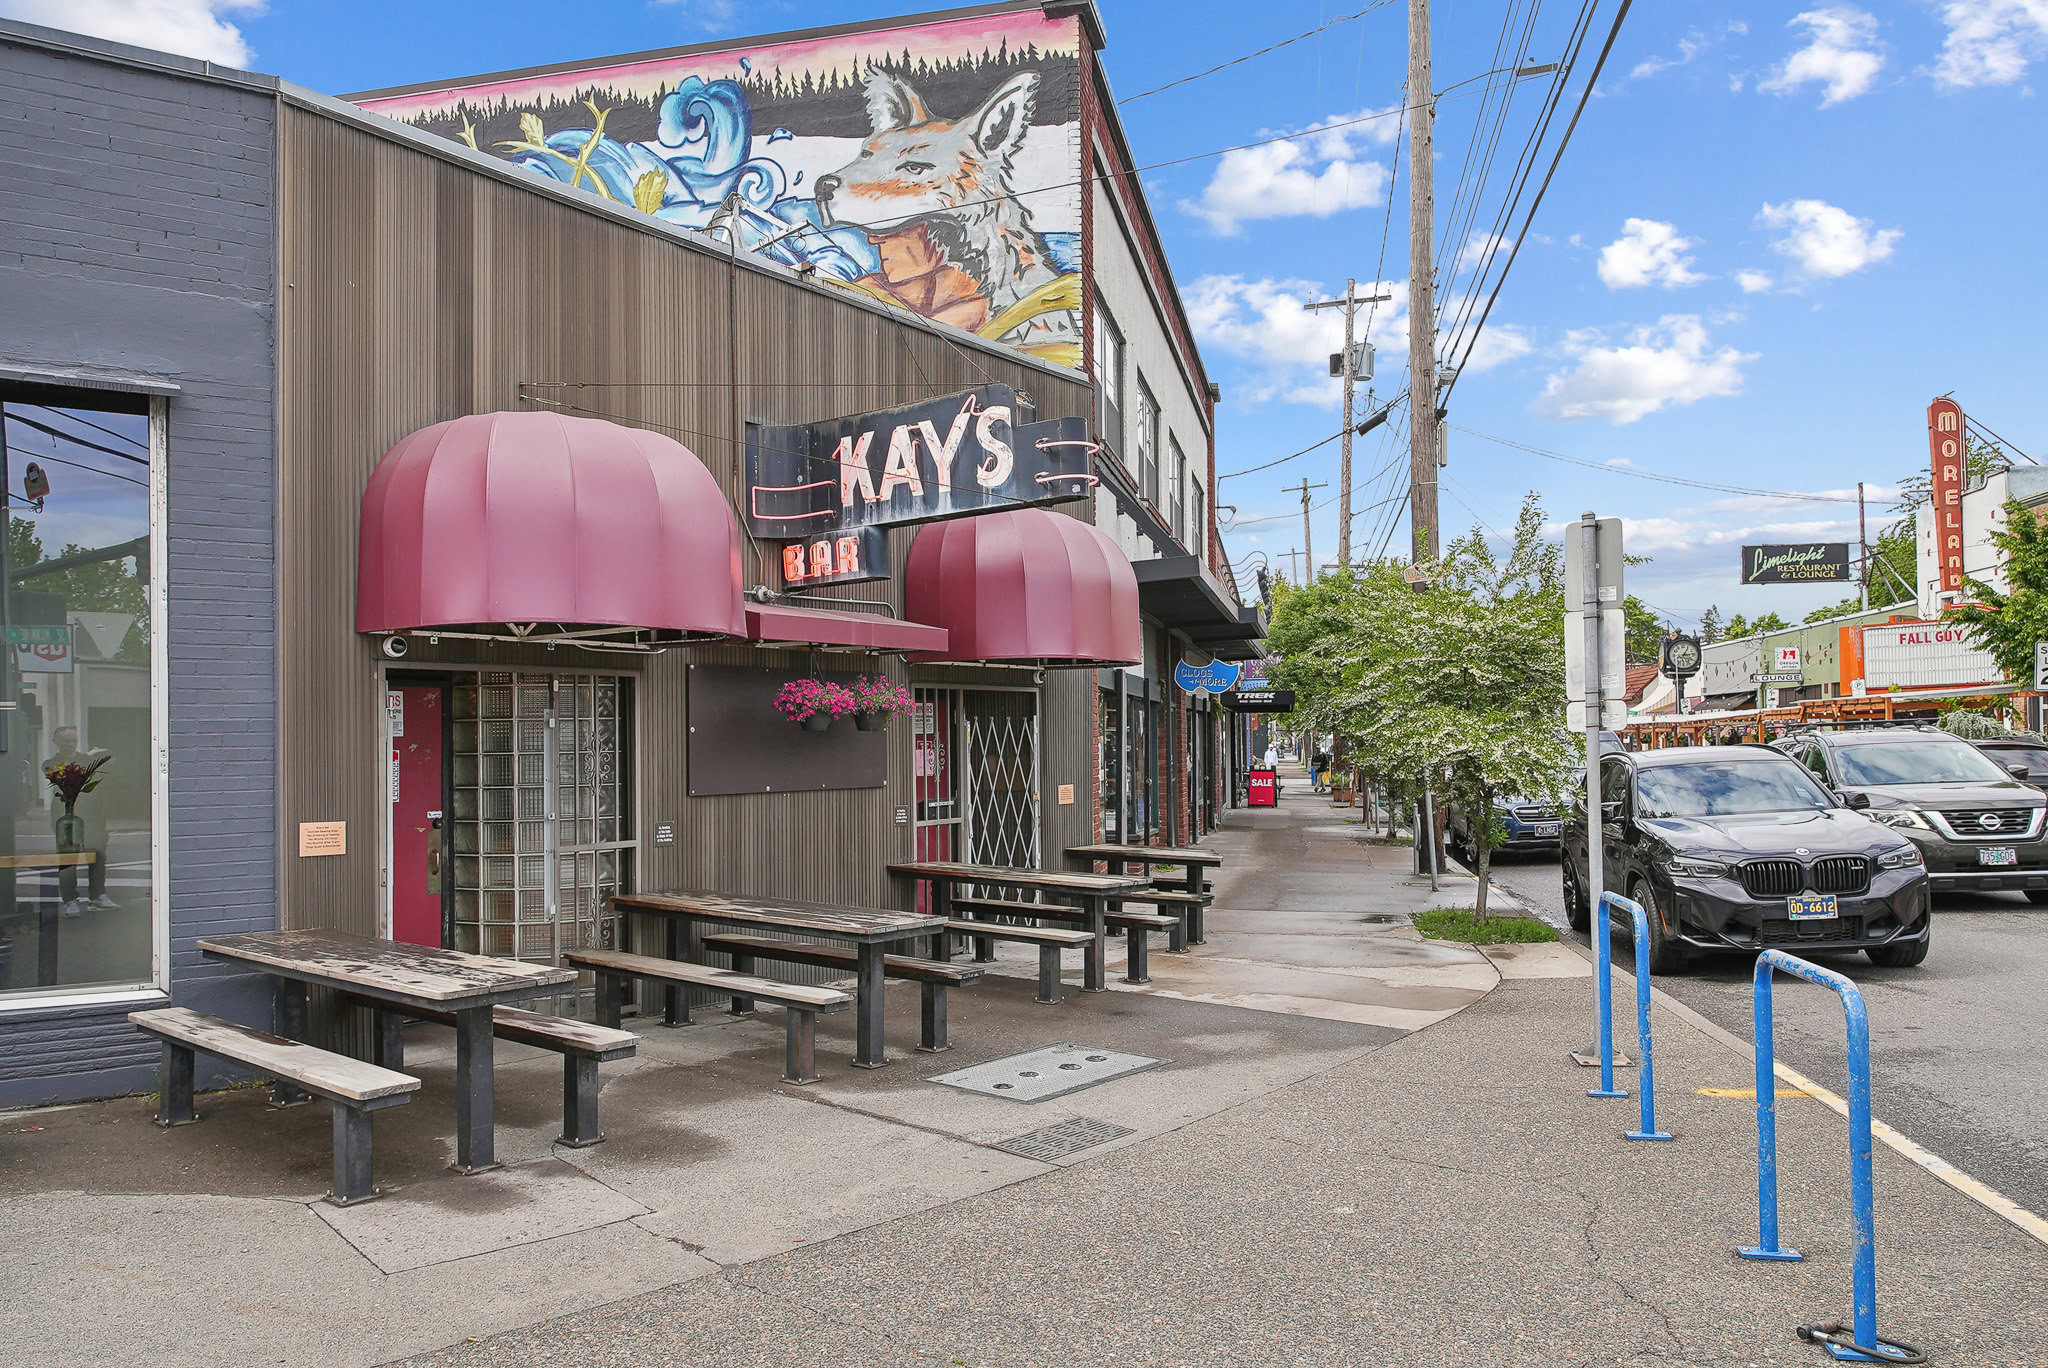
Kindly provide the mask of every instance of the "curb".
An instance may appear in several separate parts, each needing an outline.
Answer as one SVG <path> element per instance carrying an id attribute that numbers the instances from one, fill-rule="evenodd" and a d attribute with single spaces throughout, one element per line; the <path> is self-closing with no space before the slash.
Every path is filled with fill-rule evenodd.
<path id="1" fill-rule="evenodd" d="M 2048 1245 L 2048 1221 L 1908 1138 L 1887 1123 L 1872 1118 L 1872 1137 L 1936 1179 L 1987 1209 L 2044 1245 Z M 1660 989 L 1652 980 L 1652 1000 L 1664 1010 L 1755 1064 L 1755 1047 Z M 1807 1094 L 1846 1119 L 1849 1108 L 1843 1098 L 1780 1061 L 1773 1060 L 1776 1079 Z M 1574 941 L 1562 940 L 1591 964 L 1595 955 Z M 1614 966 L 1614 977 L 1634 983 L 1633 974 Z"/>

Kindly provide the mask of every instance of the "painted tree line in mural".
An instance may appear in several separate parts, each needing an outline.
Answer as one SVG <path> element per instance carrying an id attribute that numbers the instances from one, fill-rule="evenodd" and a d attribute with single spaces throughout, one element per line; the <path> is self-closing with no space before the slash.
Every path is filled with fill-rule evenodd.
<path id="1" fill-rule="evenodd" d="M 866 137 L 870 131 L 866 92 L 871 73 L 880 71 L 914 86 L 933 108 L 969 110 L 1012 75 L 1028 71 L 1039 75 L 1034 125 L 1070 124 L 1079 118 L 1079 66 L 1073 54 L 1043 53 L 1032 43 L 1012 54 L 1005 43 L 976 57 L 932 61 L 903 51 L 900 56 L 859 61 L 818 76 L 754 72 L 743 58 L 744 76 L 736 83 L 744 91 L 758 128 L 782 130 L 801 136 Z M 674 87 L 665 86 L 650 94 L 622 91 L 610 85 L 591 84 L 567 95 L 516 104 L 505 97 L 483 103 L 464 100 L 412 120 L 419 128 L 462 142 L 466 127 L 480 149 L 491 150 L 520 139 L 522 114 L 538 114 L 546 128 L 589 123 L 588 104 L 608 111 L 607 133 L 625 142 L 658 138 L 661 106 Z"/>

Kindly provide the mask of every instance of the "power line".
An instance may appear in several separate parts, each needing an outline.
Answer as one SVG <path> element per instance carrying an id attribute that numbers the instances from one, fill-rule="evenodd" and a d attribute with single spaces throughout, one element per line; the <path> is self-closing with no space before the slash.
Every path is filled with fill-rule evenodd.
<path id="1" fill-rule="evenodd" d="M 1334 433 L 1308 447 L 1264 464 L 1236 471 L 1218 475 L 1216 481 L 1233 478 L 1269 469 L 1313 452 L 1339 439 L 1342 435 L 1342 429 L 1338 433 Z"/>
<path id="2" fill-rule="evenodd" d="M 61 441 L 67 442 L 126 461 L 147 466 L 149 462 L 147 457 L 116 450 L 49 426 L 15 411 L 8 415 L 10 420 L 44 433 Z"/>
<path id="3" fill-rule="evenodd" d="M 1614 466 L 1584 458 L 1570 456 L 1455 424 L 1445 424 L 1461 432 L 1545 458 L 1613 474 L 1724 493 L 1832 504 L 1852 504 L 1858 501 L 1852 497 L 1751 488 L 1696 480 L 1625 467 Z"/>
<path id="4" fill-rule="evenodd" d="M 1124 98 L 1115 102 L 1121 106 L 1209 76 L 1268 54 L 1279 49 L 1315 36 L 1331 28 L 1353 21 L 1390 4 L 1394 0 L 1377 0 L 1360 10 L 1328 21 L 1315 28 L 1269 45 L 1254 52 L 1230 60 L 1208 69 Z"/>

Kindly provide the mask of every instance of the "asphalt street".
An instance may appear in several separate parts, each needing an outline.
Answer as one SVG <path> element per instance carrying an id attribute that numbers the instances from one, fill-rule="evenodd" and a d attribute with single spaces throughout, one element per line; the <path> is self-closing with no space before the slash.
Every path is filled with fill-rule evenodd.
<path id="1" fill-rule="evenodd" d="M 1935 943 L 1925 964 L 1909 969 L 1881 969 L 1859 954 L 1814 957 L 1856 981 L 1866 1001 L 1871 1030 L 1875 1114 L 1929 1150 L 2037 1213 L 2048 1213 L 2048 1056 L 2040 1043 L 2048 1038 L 2048 908 L 2036 908 L 2016 892 L 1945 896 L 1937 902 Z M 1846 1089 L 1845 1032 L 1838 999 L 1826 990 L 1780 975 L 1774 992 L 1779 1059 L 1839 1094 Z M 1752 958 L 1730 955 L 1657 980 L 1658 987 L 1746 1041 L 1752 1037 Z M 1558 863 L 1554 857 L 1518 856 L 1494 868 L 1499 883 L 1546 921 L 1565 930 Z M 1630 1000 L 1623 995 L 1617 1006 L 1617 1039 L 1632 1033 Z M 1633 962 L 1628 939 L 1617 934 L 1614 945 L 1623 968 Z M 1753 1086 L 1753 1078 L 1729 1078 L 1730 1088 Z"/>

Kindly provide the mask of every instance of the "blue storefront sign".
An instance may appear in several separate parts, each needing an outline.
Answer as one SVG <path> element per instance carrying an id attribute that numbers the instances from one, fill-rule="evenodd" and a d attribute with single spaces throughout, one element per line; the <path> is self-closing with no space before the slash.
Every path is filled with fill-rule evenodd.
<path id="1" fill-rule="evenodd" d="M 1182 690 L 1192 694 L 1213 693 L 1221 694 L 1229 690 L 1237 683 L 1241 670 L 1240 664 L 1214 661 L 1198 666 L 1182 661 L 1175 664 L 1174 675 L 1175 682 Z"/>

